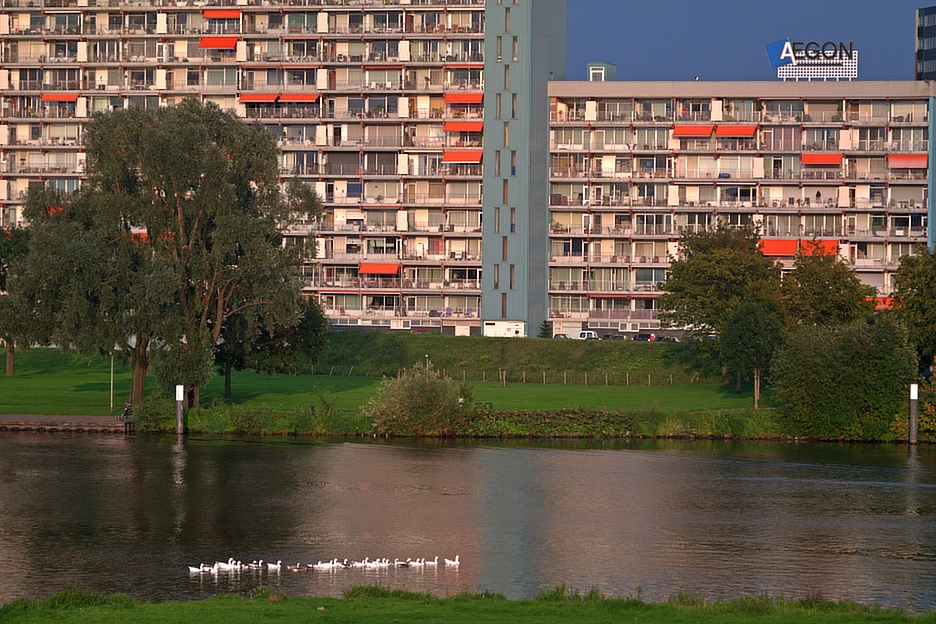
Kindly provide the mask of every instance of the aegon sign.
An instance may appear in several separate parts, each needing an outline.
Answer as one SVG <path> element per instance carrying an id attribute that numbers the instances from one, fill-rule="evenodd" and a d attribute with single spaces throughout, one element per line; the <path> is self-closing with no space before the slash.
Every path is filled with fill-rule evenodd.
<path id="1" fill-rule="evenodd" d="M 823 43 L 813 42 L 793 42 L 787 38 L 772 43 L 765 46 L 771 66 L 775 68 L 808 60 L 813 64 L 821 64 L 838 65 L 847 60 L 855 60 L 855 51 L 853 42 L 848 43 L 828 41 Z"/>

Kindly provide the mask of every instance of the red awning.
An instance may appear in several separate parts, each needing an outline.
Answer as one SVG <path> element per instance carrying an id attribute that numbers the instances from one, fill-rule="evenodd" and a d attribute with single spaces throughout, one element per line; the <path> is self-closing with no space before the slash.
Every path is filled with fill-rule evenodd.
<path id="1" fill-rule="evenodd" d="M 468 150 L 464 151 L 450 151 L 444 152 L 442 162 L 445 163 L 480 163 L 483 156 L 483 150 Z"/>
<path id="2" fill-rule="evenodd" d="M 483 103 L 484 93 L 444 93 L 444 102 L 449 103 Z"/>
<path id="3" fill-rule="evenodd" d="M 804 240 L 800 242 L 800 251 L 804 256 L 821 255 L 834 256 L 838 254 L 839 245 L 837 240 Z"/>
<path id="4" fill-rule="evenodd" d="M 238 41 L 238 37 L 225 37 L 220 36 L 216 37 L 202 37 L 199 44 L 199 49 L 234 49 Z"/>
<path id="5" fill-rule="evenodd" d="M 754 136 L 757 129 L 757 125 L 720 125 L 716 128 L 715 135 L 717 137 L 725 137 L 750 138 Z"/>
<path id="6" fill-rule="evenodd" d="M 280 102 L 313 102 L 318 100 L 321 94 L 317 93 L 308 93 L 306 94 L 291 93 L 287 94 L 282 94 L 278 97 Z"/>
<path id="7" fill-rule="evenodd" d="M 359 267 L 359 273 L 363 274 L 382 275 L 395 275 L 399 272 L 400 264 L 370 263 L 361 263 Z"/>
<path id="8" fill-rule="evenodd" d="M 875 306 L 875 311 L 888 310 L 893 310 L 895 305 L 896 299 L 891 297 L 869 297 L 864 299 L 870 302 L 874 302 Z"/>
<path id="9" fill-rule="evenodd" d="M 801 163 L 804 165 L 840 165 L 843 157 L 843 154 L 817 153 L 805 153 L 801 155 Z"/>
<path id="10" fill-rule="evenodd" d="M 673 137 L 710 137 L 715 126 L 710 125 L 676 125 L 673 130 Z"/>
<path id="11" fill-rule="evenodd" d="M 241 15 L 241 10 L 237 9 L 205 9 L 203 12 L 204 18 L 209 19 L 238 19 Z"/>
<path id="12" fill-rule="evenodd" d="M 239 95 L 239 102 L 275 102 L 279 94 L 261 93 L 243 93 Z"/>
<path id="13" fill-rule="evenodd" d="M 926 169 L 928 166 L 928 154 L 888 154 L 887 159 L 889 168 L 910 169 Z"/>
<path id="14" fill-rule="evenodd" d="M 77 101 L 80 94 L 76 93 L 70 93 L 56 94 L 44 93 L 41 97 L 41 101 Z"/>
<path id="15" fill-rule="evenodd" d="M 444 132 L 479 132 L 483 131 L 484 121 L 460 121 L 458 122 L 446 122 L 444 125 Z"/>
<path id="16" fill-rule="evenodd" d="M 768 240 L 762 239 L 759 243 L 761 253 L 766 256 L 795 256 L 797 251 L 798 244 L 798 240 Z"/>

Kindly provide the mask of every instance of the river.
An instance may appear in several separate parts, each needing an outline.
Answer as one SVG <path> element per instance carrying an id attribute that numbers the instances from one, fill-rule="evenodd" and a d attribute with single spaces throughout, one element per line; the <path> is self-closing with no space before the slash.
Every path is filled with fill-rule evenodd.
<path id="1" fill-rule="evenodd" d="M 259 586 L 278 586 L 287 595 L 337 595 L 353 585 L 374 584 L 444 595 L 484 589 L 523 599 L 564 584 L 571 589 L 660 600 L 682 591 L 717 599 L 752 594 L 846 598 L 914 611 L 936 608 L 936 448 L 922 446 L 715 442 L 630 441 L 545 443 L 332 441 L 293 439 L 126 437 L 88 434 L 2 433 L 0 445 L 0 603 L 19 596 L 43 596 L 74 582 L 94 592 L 121 592 L 147 599 L 198 598 L 225 592 L 249 593 Z M 458 554 L 462 565 L 293 572 L 286 565 L 331 560 L 451 558 Z M 187 566 L 227 559 L 284 561 L 281 572 L 189 574 Z"/>

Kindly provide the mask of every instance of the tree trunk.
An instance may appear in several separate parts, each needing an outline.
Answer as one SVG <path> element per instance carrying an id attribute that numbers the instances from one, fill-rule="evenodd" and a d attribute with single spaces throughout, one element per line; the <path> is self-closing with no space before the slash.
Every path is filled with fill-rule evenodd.
<path id="1" fill-rule="evenodd" d="M 231 380 L 231 375 L 232 369 L 230 361 L 230 358 L 225 360 L 224 368 L 225 367 L 224 373 L 225 377 L 224 384 L 224 389 L 223 402 L 228 403 L 232 403 Z"/>
<path id="2" fill-rule="evenodd" d="M 149 339 L 137 336 L 136 344 L 130 351 L 130 359 L 132 375 L 131 378 L 131 385 L 130 402 L 132 406 L 140 405 L 144 402 L 145 392 L 145 385 L 148 368 L 148 353 L 147 351 Z"/>
<path id="3" fill-rule="evenodd" d="M 759 368 L 755 368 L 753 372 L 754 382 L 754 409 L 758 410 L 759 408 L 760 388 L 761 384 L 761 371 Z"/>
<path id="4" fill-rule="evenodd" d="M 722 385 L 727 387 L 730 383 L 730 374 L 727 366 L 723 361 L 721 366 L 722 380 Z"/>
<path id="5" fill-rule="evenodd" d="M 736 386 L 735 390 L 736 394 L 740 394 L 742 391 L 742 373 L 739 369 L 736 374 Z"/>
<path id="6" fill-rule="evenodd" d="M 6 376 L 11 377 L 15 376 L 15 346 L 12 340 L 5 340 L 6 348 Z"/>

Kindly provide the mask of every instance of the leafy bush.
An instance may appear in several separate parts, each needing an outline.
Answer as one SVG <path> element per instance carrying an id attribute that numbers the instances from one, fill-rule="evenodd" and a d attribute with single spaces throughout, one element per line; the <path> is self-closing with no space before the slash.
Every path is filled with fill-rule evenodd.
<path id="1" fill-rule="evenodd" d="M 772 378 L 775 391 L 775 403 L 780 409 L 777 420 L 781 430 L 790 435 L 807 436 L 825 439 L 888 439 L 888 426 L 896 415 L 904 410 L 908 385 L 915 377 L 916 355 L 910 343 L 906 327 L 890 315 L 880 315 L 839 328 L 801 327 L 793 331 L 778 352 L 772 366 Z"/>
<path id="2" fill-rule="evenodd" d="M 376 394 L 363 408 L 364 413 L 373 423 L 378 432 L 385 435 L 446 436 L 451 435 L 455 421 L 462 415 L 472 413 L 474 409 L 474 390 L 466 384 L 455 382 L 427 363 L 425 367 L 417 366 L 403 371 L 396 377 L 384 379 Z"/>

